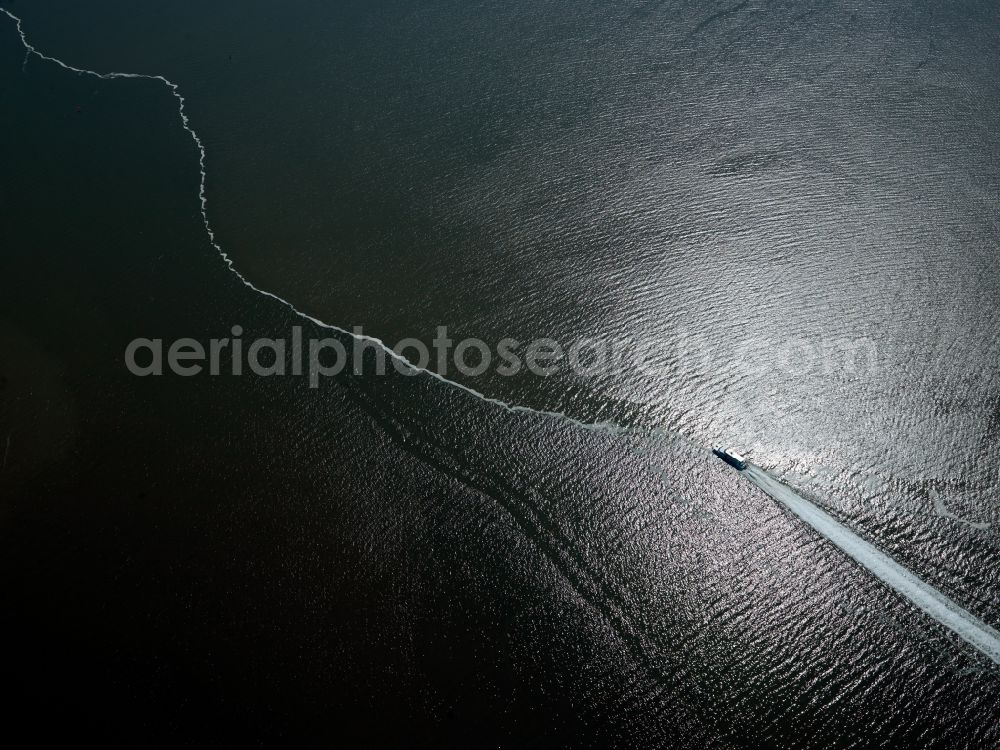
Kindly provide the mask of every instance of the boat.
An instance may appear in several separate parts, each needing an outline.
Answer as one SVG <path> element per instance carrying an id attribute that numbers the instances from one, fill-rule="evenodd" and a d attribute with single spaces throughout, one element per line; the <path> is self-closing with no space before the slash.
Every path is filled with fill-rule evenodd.
<path id="1" fill-rule="evenodd" d="M 747 469 L 747 460 L 741 455 L 731 450 L 720 445 L 717 445 L 712 448 L 714 454 L 728 464 L 741 471 Z"/>

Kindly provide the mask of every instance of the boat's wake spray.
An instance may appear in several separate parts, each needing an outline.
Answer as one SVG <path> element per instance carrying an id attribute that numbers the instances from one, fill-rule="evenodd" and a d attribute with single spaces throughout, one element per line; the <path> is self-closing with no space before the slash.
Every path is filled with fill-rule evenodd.
<path id="1" fill-rule="evenodd" d="M 958 635 L 994 662 L 1000 665 L 1000 633 L 979 619 L 880 550 L 857 535 L 814 504 L 799 495 L 763 470 L 730 451 L 717 449 L 715 454 L 739 470 L 744 476 L 896 592 L 922 611 Z M 744 465 L 740 466 L 728 456 L 735 456 Z"/>
<path id="2" fill-rule="evenodd" d="M 718 447 L 716 453 L 823 536 L 923 611 L 950 629 L 1000 665 L 1000 634 L 842 525 L 827 514 L 737 454 Z M 32 54 L 74 73 L 105 79 L 140 79 L 154 81 L 165 86 L 177 100 L 182 127 L 189 133 L 198 150 L 200 173 L 199 196 L 202 220 L 210 241 L 230 270 L 246 287 L 285 306 L 298 316 L 320 327 L 380 346 L 392 357 L 411 368 L 507 411 L 559 419 L 586 430 L 608 434 L 629 434 L 633 431 L 611 422 L 584 422 L 561 412 L 541 410 L 496 399 L 414 364 L 377 338 L 358 334 L 338 326 L 329 324 L 300 311 L 290 302 L 273 293 L 258 288 L 242 275 L 216 240 L 207 212 L 206 183 L 206 151 L 198 134 L 191 126 L 185 110 L 185 100 L 176 84 L 161 75 L 113 72 L 104 73 L 73 67 L 56 58 L 43 54 L 29 43 L 22 27 L 21 18 L 0 7 L 1 12 L 14 22 L 26 52 L 24 66 Z M 675 432 L 672 436 L 694 446 L 687 436 Z"/>

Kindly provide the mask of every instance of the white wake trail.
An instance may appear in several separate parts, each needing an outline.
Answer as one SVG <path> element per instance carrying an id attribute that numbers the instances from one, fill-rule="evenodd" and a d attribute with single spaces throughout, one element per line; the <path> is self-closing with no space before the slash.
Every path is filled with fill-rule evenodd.
<path id="1" fill-rule="evenodd" d="M 848 529 L 814 504 L 808 501 L 758 467 L 750 464 L 742 474 L 799 518 L 919 609 L 951 630 L 988 657 L 996 664 L 1000 664 L 1000 633 L 979 619 L 890 557 Z"/>
<path id="2" fill-rule="evenodd" d="M 199 190 L 200 210 L 204 226 L 211 243 L 232 273 L 248 288 L 285 306 L 297 316 L 318 326 L 379 347 L 388 355 L 415 373 L 425 374 L 447 385 L 465 392 L 487 403 L 514 413 L 520 413 L 562 420 L 582 429 L 609 434 L 632 432 L 627 428 L 611 421 L 585 422 L 558 411 L 544 410 L 507 402 L 490 396 L 418 365 L 395 351 L 381 339 L 324 322 L 299 310 L 289 301 L 273 293 L 255 286 L 235 268 L 233 261 L 217 242 L 207 212 L 206 181 L 206 150 L 200 137 L 191 125 L 185 109 L 185 99 L 180 92 L 179 86 L 162 75 L 116 72 L 102 73 L 72 66 L 57 58 L 42 53 L 29 42 L 23 28 L 22 19 L 3 7 L 1 12 L 14 21 L 22 43 L 26 50 L 26 59 L 32 55 L 78 74 L 91 76 L 106 80 L 117 79 L 138 79 L 156 81 L 167 87 L 177 100 L 182 126 L 190 135 L 198 150 L 200 178 Z M 684 435 L 675 432 L 674 436 L 696 447 L 700 447 Z"/>
<path id="3" fill-rule="evenodd" d="M 923 611 L 948 627 L 1000 665 L 1000 634 L 859 537 L 814 505 L 802 498 L 758 468 L 751 466 L 743 474 L 822 535 Z M 178 85 L 161 75 L 116 72 L 104 73 L 74 67 L 56 58 L 43 54 L 28 42 L 21 19 L 4 8 L 0 8 L 15 24 L 26 53 L 25 64 L 31 54 L 75 73 L 105 79 L 140 79 L 158 82 L 166 86 L 177 100 L 182 126 L 190 135 L 198 150 L 200 178 L 199 189 L 200 211 L 207 235 L 229 270 L 248 288 L 285 306 L 297 316 L 318 326 L 381 348 L 386 354 L 415 372 L 430 376 L 447 385 L 465 392 L 487 403 L 512 412 L 557 419 L 586 430 L 613 435 L 637 434 L 634 430 L 609 421 L 585 422 L 561 412 L 537 409 L 497 399 L 417 365 L 395 351 L 379 338 L 362 334 L 322 321 L 299 310 L 288 300 L 254 285 L 241 274 L 216 240 L 207 212 L 206 183 L 206 150 L 198 134 L 191 126 Z M 647 437 L 668 435 L 694 447 L 700 447 L 686 435 L 661 429 L 649 431 Z"/>

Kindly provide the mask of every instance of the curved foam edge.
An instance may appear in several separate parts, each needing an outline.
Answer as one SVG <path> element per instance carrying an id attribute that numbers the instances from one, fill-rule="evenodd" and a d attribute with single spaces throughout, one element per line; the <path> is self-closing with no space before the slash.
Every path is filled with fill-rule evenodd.
<path id="1" fill-rule="evenodd" d="M 22 43 L 26 49 L 25 66 L 30 55 L 55 64 L 69 71 L 106 80 L 123 79 L 135 79 L 155 81 L 167 87 L 177 100 L 182 126 L 190 135 L 198 150 L 200 179 L 199 186 L 200 211 L 205 229 L 210 241 L 228 268 L 246 287 L 283 305 L 297 316 L 315 325 L 379 347 L 395 360 L 414 372 L 430 376 L 447 385 L 465 392 L 487 403 L 514 413 L 519 413 L 561 420 L 579 428 L 602 433 L 613 434 L 632 433 L 631 429 L 610 421 L 588 422 L 570 416 L 563 412 L 540 409 L 504 401 L 447 378 L 429 369 L 420 367 L 394 350 L 380 338 L 351 331 L 337 325 L 328 323 L 301 311 L 294 304 L 274 293 L 257 287 L 236 268 L 233 261 L 218 243 L 207 212 L 206 181 L 206 150 L 200 137 L 191 124 L 185 109 L 185 100 L 177 84 L 161 75 L 153 74 L 114 72 L 105 73 L 74 67 L 57 58 L 42 53 L 28 41 L 21 19 L 5 8 L 0 8 L 1 12 L 14 21 Z M 673 435 L 695 445 L 690 439 L 679 433 Z"/>

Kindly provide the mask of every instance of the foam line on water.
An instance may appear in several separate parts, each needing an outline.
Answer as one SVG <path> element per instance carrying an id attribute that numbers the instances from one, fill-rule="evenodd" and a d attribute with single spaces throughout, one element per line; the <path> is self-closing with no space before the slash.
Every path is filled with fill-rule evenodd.
<path id="1" fill-rule="evenodd" d="M 751 465 L 743 474 L 822 535 L 923 611 L 952 630 L 1000 665 L 1000 634 L 873 546 L 863 540 L 816 506 L 802 498 L 757 467 Z M 248 288 L 285 306 L 297 316 L 318 326 L 379 347 L 391 357 L 413 371 L 432 377 L 447 385 L 465 392 L 484 402 L 512 412 L 557 419 L 586 430 L 613 435 L 635 434 L 634 430 L 609 421 L 585 422 L 564 413 L 505 402 L 419 366 L 395 351 L 379 338 L 362 334 L 322 321 L 299 310 L 288 300 L 256 286 L 243 276 L 217 241 L 208 216 L 206 190 L 206 150 L 200 137 L 191 125 L 185 109 L 185 100 L 178 85 L 161 75 L 117 72 L 104 73 L 75 67 L 41 52 L 28 41 L 20 18 L 1 6 L 0 11 L 13 21 L 26 52 L 24 66 L 31 54 L 74 73 L 106 80 L 133 79 L 154 81 L 166 86 L 177 101 L 182 126 L 190 135 L 198 150 L 200 179 L 199 186 L 200 211 L 205 230 L 211 243 L 230 271 Z M 650 432 L 649 436 L 668 435 L 693 447 L 700 447 L 686 435 L 660 428 Z M 4 460 L 5 465 L 10 439 L 9 435 Z"/>
<path id="2" fill-rule="evenodd" d="M 824 511 L 755 465 L 749 465 L 743 473 L 748 479 L 891 588 L 929 616 L 951 630 L 988 657 L 996 664 L 1000 664 L 1000 633 L 979 619 L 890 557 L 848 529 Z"/>
<path id="3" fill-rule="evenodd" d="M 134 79 L 154 81 L 166 86 L 177 101 L 182 126 L 190 135 L 198 150 L 200 175 L 199 196 L 201 217 L 209 240 L 228 268 L 246 287 L 285 306 L 297 316 L 315 325 L 379 347 L 395 360 L 414 372 L 429 376 L 447 385 L 465 392 L 487 403 L 512 412 L 557 419 L 586 430 L 609 434 L 628 433 L 630 429 L 610 421 L 588 422 L 573 417 L 563 412 L 540 409 L 504 401 L 447 378 L 431 370 L 419 366 L 394 350 L 381 339 L 352 331 L 323 321 L 299 310 L 289 301 L 250 282 L 235 266 L 233 261 L 217 242 L 207 211 L 206 182 L 206 150 L 200 137 L 191 125 L 185 109 L 185 100 L 178 85 L 162 75 L 118 72 L 105 73 L 74 67 L 57 58 L 42 53 L 29 42 L 23 29 L 22 20 L 4 7 L 1 11 L 14 22 L 27 56 L 33 55 L 77 74 L 91 76 L 106 80 L 123 79 Z M 675 432 L 675 436 L 698 448 L 687 436 Z"/>

